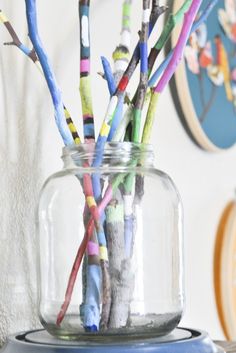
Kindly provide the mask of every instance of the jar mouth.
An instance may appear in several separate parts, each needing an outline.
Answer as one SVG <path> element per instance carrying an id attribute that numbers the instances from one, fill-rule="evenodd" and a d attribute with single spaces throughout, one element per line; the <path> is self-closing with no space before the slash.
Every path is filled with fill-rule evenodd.
<path id="1" fill-rule="evenodd" d="M 97 143 L 84 143 L 77 145 L 74 144 L 64 147 L 62 151 L 62 158 L 65 163 L 68 159 L 73 161 L 77 166 L 81 166 L 85 163 L 89 163 L 90 166 L 98 167 L 106 165 L 126 165 L 132 161 L 136 160 L 136 164 L 146 165 L 147 164 L 152 165 L 154 158 L 153 146 L 150 144 L 137 143 L 129 142 L 107 142 L 105 145 L 101 146 Z"/>

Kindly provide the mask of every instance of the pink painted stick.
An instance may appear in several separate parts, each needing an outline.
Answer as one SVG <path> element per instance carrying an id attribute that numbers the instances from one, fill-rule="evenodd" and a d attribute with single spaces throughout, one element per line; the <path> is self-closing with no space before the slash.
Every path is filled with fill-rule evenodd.
<path id="1" fill-rule="evenodd" d="M 85 233 L 84 237 L 81 243 L 79 248 L 75 259 L 73 265 L 66 290 L 65 299 L 62 305 L 59 313 L 57 319 L 57 325 L 59 325 L 62 321 L 63 320 L 66 313 L 71 300 L 72 293 L 80 266 L 89 241 L 93 233 L 95 225 L 94 222 L 94 218 L 90 217 Z M 113 194 L 111 185 L 110 187 L 109 185 L 101 202 L 97 208 L 98 215 L 100 216 L 111 199 Z"/>
<path id="2" fill-rule="evenodd" d="M 200 6 L 202 2 L 202 0 L 193 0 L 191 5 L 187 13 L 185 14 L 184 19 L 183 25 L 178 40 L 177 44 L 175 48 L 171 59 L 168 65 L 156 87 L 154 91 L 157 93 L 162 93 L 164 89 L 169 82 L 182 58 L 185 46 L 189 37 L 192 25 L 198 12 Z"/>

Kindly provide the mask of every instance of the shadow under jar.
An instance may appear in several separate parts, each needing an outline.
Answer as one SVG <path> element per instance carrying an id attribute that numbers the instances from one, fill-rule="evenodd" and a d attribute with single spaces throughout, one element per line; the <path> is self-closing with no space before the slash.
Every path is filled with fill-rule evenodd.
<path id="1" fill-rule="evenodd" d="M 178 325 L 183 312 L 184 296 L 183 290 L 182 207 L 180 198 L 175 186 L 168 175 L 154 168 L 153 162 L 154 156 L 151 145 L 125 143 L 107 143 L 103 152 L 94 144 L 85 144 L 64 148 L 62 158 L 64 162 L 63 170 L 51 176 L 44 184 L 39 201 L 38 216 L 39 246 L 39 313 L 41 322 L 47 331 L 57 337 L 64 339 L 92 340 L 99 341 L 141 339 L 168 334 Z"/>

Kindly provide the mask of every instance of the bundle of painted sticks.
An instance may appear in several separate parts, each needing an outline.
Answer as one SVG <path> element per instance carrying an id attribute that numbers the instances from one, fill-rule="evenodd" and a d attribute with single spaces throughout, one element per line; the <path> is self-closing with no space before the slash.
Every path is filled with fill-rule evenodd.
<path id="1" fill-rule="evenodd" d="M 167 7 L 159 4 L 159 0 L 142 0 L 143 6 L 135 11 L 142 11 L 142 21 L 139 36 L 139 42 L 130 56 L 130 23 L 132 4 L 132 0 L 123 0 L 122 26 L 120 43 L 113 53 L 114 71 L 106 58 L 102 56 L 103 76 L 107 83 L 110 95 L 110 99 L 103 123 L 97 138 L 95 136 L 90 77 L 90 0 L 78 0 L 80 27 L 80 92 L 83 116 L 84 138 L 84 143 L 94 143 L 95 151 L 99 151 L 90 165 L 99 168 L 106 143 L 111 141 L 120 142 L 127 141 L 146 144 L 150 142 L 150 137 L 157 108 L 158 99 L 174 73 L 183 55 L 184 48 L 189 37 L 205 21 L 218 0 L 209 0 L 204 10 L 198 15 L 202 0 L 185 0 L 177 12 L 166 16 L 167 20 L 153 48 L 149 51 L 149 38 L 160 16 L 168 11 Z M 107 247 L 103 211 L 106 206 L 106 229 L 109 228 L 109 209 L 113 194 L 123 180 L 116 179 L 113 184 L 108 187 L 101 202 L 102 186 L 87 173 L 82 180 L 86 206 L 89 212 L 89 219 L 87 223 L 84 238 L 79 248 L 73 264 L 65 295 L 65 300 L 57 317 L 56 325 L 60 326 L 65 316 L 70 303 L 77 274 L 84 256 L 88 256 L 98 250 L 99 265 L 101 269 L 103 298 L 102 299 L 102 311 L 100 312 L 100 299 L 98 299 L 97 311 L 91 315 L 89 304 L 83 313 L 84 327 L 87 331 L 107 330 L 108 326 L 113 327 L 124 326 L 127 320 L 128 308 L 124 307 L 119 310 L 119 317 L 111 313 L 111 300 L 120 300 L 119 295 L 112 299 L 109 271 L 109 258 L 107 254 Z M 25 0 L 29 36 L 34 49 L 30 49 L 21 42 L 11 24 L 4 13 L 0 10 L 0 20 L 5 26 L 12 38 L 12 42 L 8 43 L 16 46 L 38 66 L 48 85 L 55 111 L 55 120 L 65 146 L 80 145 L 82 141 L 68 111 L 63 103 L 61 93 L 47 55 L 40 39 L 37 23 L 37 15 L 36 0 Z M 164 47 L 175 27 L 179 22 L 182 26 L 176 46 L 170 51 L 162 63 L 159 63 L 154 73 L 154 66 L 161 51 Z M 132 99 L 127 97 L 127 86 L 140 62 L 140 79 Z M 132 177 L 126 184 L 125 202 L 131 202 L 128 196 L 132 195 L 133 182 Z M 144 117 L 144 107 L 148 104 L 147 113 Z M 125 221 L 128 222 L 128 214 Z"/>

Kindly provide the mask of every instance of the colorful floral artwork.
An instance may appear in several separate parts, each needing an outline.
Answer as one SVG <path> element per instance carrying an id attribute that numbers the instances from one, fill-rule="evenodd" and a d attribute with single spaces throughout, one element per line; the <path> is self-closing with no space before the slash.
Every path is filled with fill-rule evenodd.
<path id="1" fill-rule="evenodd" d="M 180 99 L 185 117 L 188 125 L 194 138 L 203 147 L 210 150 L 214 150 L 213 146 L 222 149 L 231 147 L 236 141 L 236 0 L 219 0 L 217 5 L 212 12 L 206 24 L 202 24 L 198 30 L 192 34 L 185 50 L 185 73 L 188 89 L 192 102 L 190 105 L 186 104 L 187 108 L 182 106 L 185 104 L 184 96 Z M 191 122 L 193 113 L 189 110 L 194 110 L 195 122 Z M 179 96 L 184 93 L 179 92 L 180 88 L 177 83 L 177 91 Z M 202 8 L 206 5 L 206 1 L 203 1 Z M 183 88 L 183 76 L 181 82 Z"/>

